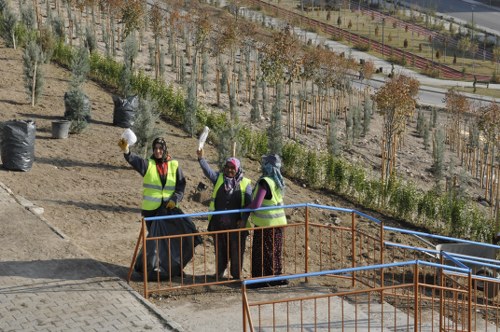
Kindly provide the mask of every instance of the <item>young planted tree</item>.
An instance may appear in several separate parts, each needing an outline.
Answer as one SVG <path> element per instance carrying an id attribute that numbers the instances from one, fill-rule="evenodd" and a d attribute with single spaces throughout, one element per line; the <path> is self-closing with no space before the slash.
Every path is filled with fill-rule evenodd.
<path id="1" fill-rule="evenodd" d="M 498 75 L 498 70 L 500 59 L 500 46 L 495 46 L 493 50 L 493 55 L 494 55 L 493 59 L 495 64 L 495 75 Z"/>
<path id="2" fill-rule="evenodd" d="M 264 79 L 272 84 L 277 85 L 284 80 L 288 88 L 288 103 L 287 107 L 288 115 L 288 126 L 287 124 L 288 137 L 291 137 L 292 119 L 294 116 L 292 115 L 293 103 L 292 99 L 293 93 L 293 82 L 299 75 L 302 63 L 303 56 L 300 50 L 300 44 L 297 38 L 291 32 L 291 28 L 287 25 L 285 28 L 274 34 L 272 42 L 266 44 L 259 50 L 262 56 L 260 66 Z"/>
<path id="3" fill-rule="evenodd" d="M 18 18 L 15 12 L 14 12 L 8 5 L 4 7 L 2 16 L 0 18 L 0 32 L 2 35 L 2 37 L 5 41 L 7 47 L 12 47 L 16 49 L 18 37 L 16 33 L 16 29 L 18 24 Z"/>
<path id="4" fill-rule="evenodd" d="M 362 66 L 361 70 L 365 79 L 371 79 L 373 75 L 375 72 L 375 66 L 373 62 L 374 61 L 368 60 L 362 64 Z"/>
<path id="5" fill-rule="evenodd" d="M 50 23 L 51 23 L 52 30 L 58 41 L 59 42 L 64 42 L 66 34 L 65 29 L 65 24 L 63 18 L 59 17 L 60 16 L 55 16 Z"/>
<path id="6" fill-rule="evenodd" d="M 331 155 L 336 157 L 340 156 L 340 151 L 341 153 L 340 145 L 337 136 L 337 119 L 334 113 L 330 117 L 328 134 L 327 141 L 327 145 L 328 151 Z"/>
<path id="7" fill-rule="evenodd" d="M 84 46 L 88 49 L 89 53 L 93 53 L 97 48 L 97 42 L 93 28 L 90 26 L 86 26 L 85 31 Z"/>
<path id="8" fill-rule="evenodd" d="M 40 29 L 39 34 L 39 45 L 40 45 L 45 63 L 49 63 L 51 59 L 56 45 L 56 41 L 50 27 L 45 26 Z"/>
<path id="9" fill-rule="evenodd" d="M 125 42 L 123 52 L 123 57 L 124 65 L 129 67 L 130 70 L 133 74 L 134 68 L 134 64 L 139 52 L 139 47 L 137 39 L 135 35 L 135 33 L 131 33 L 125 38 Z"/>
<path id="10" fill-rule="evenodd" d="M 423 142 L 424 148 L 426 151 L 429 147 L 430 132 L 429 125 L 430 127 L 429 123 L 425 123 L 424 125 L 423 134 Z"/>
<path id="11" fill-rule="evenodd" d="M 268 135 L 269 153 L 281 155 L 283 146 L 282 131 L 282 117 L 281 113 L 283 106 L 283 86 L 278 83 L 277 88 L 276 99 L 272 109 L 271 119 L 270 124 L 267 130 Z"/>
<path id="12" fill-rule="evenodd" d="M 29 30 L 35 30 L 36 28 L 36 22 L 35 11 L 32 5 L 32 3 L 26 2 L 24 3 L 20 3 L 20 11 L 21 21 L 24 26 Z"/>
<path id="13" fill-rule="evenodd" d="M 353 123 L 353 142 L 354 144 L 356 140 L 360 138 L 363 129 L 362 125 L 361 116 L 361 108 L 355 106 L 351 108 Z"/>
<path id="14" fill-rule="evenodd" d="M 127 36 L 133 32 L 137 31 L 141 28 L 143 20 L 144 13 L 144 9 L 143 2 L 139 0 L 128 0 L 124 2 L 121 8 L 122 22 L 124 26 L 122 40 L 125 40 Z"/>
<path id="15" fill-rule="evenodd" d="M 134 147 L 135 151 L 140 155 L 145 158 L 148 154 L 150 147 L 152 141 L 162 133 L 156 125 L 160 116 L 156 105 L 149 97 L 139 99 L 139 103 L 135 118 L 134 124 L 131 128 L 137 137 L 137 142 Z"/>
<path id="16" fill-rule="evenodd" d="M 44 62 L 44 58 L 43 53 L 39 45 L 32 39 L 27 45 L 24 51 L 23 58 L 23 68 L 25 87 L 31 102 L 32 107 L 34 107 L 38 100 L 43 90 L 44 78 L 42 67 Z"/>
<path id="17" fill-rule="evenodd" d="M 258 87 L 253 90 L 253 98 L 251 102 L 252 108 L 251 107 L 250 119 L 252 123 L 256 123 L 260 121 L 261 119 L 261 115 L 260 111 L 259 102 L 260 96 Z"/>
<path id="18" fill-rule="evenodd" d="M 240 126 L 230 121 L 227 121 L 228 125 L 223 127 L 216 131 L 215 136 L 216 134 L 217 139 L 215 144 L 218 152 L 218 165 L 223 166 L 228 156 L 233 156 L 233 150 L 234 144 L 238 141 L 238 137 L 241 129 Z M 235 157 L 236 156 L 240 155 L 241 147 L 238 143 L 236 145 Z"/>
<path id="19" fill-rule="evenodd" d="M 205 48 L 202 53 L 201 73 L 201 85 L 204 92 L 208 91 L 208 75 L 209 65 L 208 52 Z"/>
<path id="20" fill-rule="evenodd" d="M 398 141 L 405 132 L 407 121 L 412 115 L 416 106 L 416 97 L 419 87 L 419 82 L 415 79 L 402 75 L 396 75 L 377 91 L 374 97 L 377 107 L 378 112 L 383 116 L 383 141 L 381 145 L 382 151 L 381 179 L 383 183 L 388 180 L 393 174 L 396 164 L 396 154 Z"/>
<path id="21" fill-rule="evenodd" d="M 465 129 L 463 121 L 465 113 L 469 111 L 470 104 L 467 98 L 462 94 L 457 91 L 453 88 L 450 88 L 447 92 L 444 100 L 446 104 L 446 111 L 451 115 L 448 119 L 450 131 L 449 134 L 450 146 L 451 150 L 460 153 L 462 141 L 461 136 L 461 132 Z"/>
<path id="22" fill-rule="evenodd" d="M 440 127 L 434 134 L 433 145 L 433 163 L 431 169 L 433 175 L 438 183 L 443 177 L 444 165 L 444 152 L 445 146 L 444 148 L 445 136 L 443 131 Z"/>
<path id="23" fill-rule="evenodd" d="M 149 13 L 149 19 L 151 30 L 153 34 L 154 42 L 154 57 L 155 61 L 153 63 L 155 64 L 154 68 L 155 72 L 155 79 L 159 79 L 161 75 L 160 74 L 160 70 L 159 66 L 160 60 L 160 54 L 161 50 L 160 45 L 160 40 L 164 35 L 164 29 L 163 25 L 164 19 L 163 11 L 161 9 L 159 0 L 156 0 L 151 6 Z"/>
<path id="24" fill-rule="evenodd" d="M 69 91 L 65 93 L 64 99 L 65 105 L 65 118 L 71 121 L 70 132 L 75 133 L 80 133 L 87 127 L 90 116 L 91 106 L 88 97 L 84 94 L 82 86 L 85 82 L 90 69 L 90 64 L 88 50 L 84 47 L 80 47 L 73 55 L 71 64 L 72 74 Z"/>
<path id="25" fill-rule="evenodd" d="M 498 220 L 499 199 L 500 195 L 499 191 L 500 187 L 499 171 L 500 167 L 500 160 L 498 157 L 498 152 L 500 148 L 500 106 L 495 102 L 488 105 L 481 107 L 479 111 L 480 115 L 478 125 L 485 139 L 485 153 L 486 157 L 484 174 L 481 178 L 487 179 L 484 184 L 485 192 L 485 198 L 494 203 L 496 207 L 497 219 Z"/>
<path id="26" fill-rule="evenodd" d="M 198 71 L 199 63 L 201 63 L 202 78 L 201 81 L 203 90 L 206 91 L 208 81 L 207 77 L 208 65 L 208 53 L 207 46 L 210 35 L 212 28 L 209 17 L 205 14 L 206 15 L 200 15 L 196 22 L 195 29 L 195 34 L 194 47 L 195 51 L 193 57 L 193 77 L 195 81 L 196 87 L 196 95 L 198 90 Z M 201 56 L 201 60 L 197 59 Z"/>
<path id="27" fill-rule="evenodd" d="M 123 51 L 123 58 L 124 64 L 120 76 L 119 80 L 118 89 L 123 98 L 126 98 L 132 94 L 132 89 L 131 80 L 133 73 L 134 68 L 133 66 L 136 58 L 138 54 L 138 43 L 135 37 L 134 32 L 125 38 L 125 43 Z"/>
<path id="28" fill-rule="evenodd" d="M 363 130 L 362 135 L 365 136 L 367 135 L 370 129 L 371 118 L 373 113 L 373 102 L 370 96 L 368 94 L 365 98 L 365 101 L 363 107 L 364 114 L 363 119 Z"/>
<path id="29" fill-rule="evenodd" d="M 465 66 L 465 52 L 466 52 L 470 49 L 471 45 L 471 42 L 469 38 L 467 37 L 462 37 L 458 42 L 457 47 L 462 53 L 462 59 L 463 57 L 462 65 Z"/>
<path id="30" fill-rule="evenodd" d="M 423 137 L 423 133 L 425 126 L 426 121 L 423 112 L 421 110 L 417 112 L 417 121 L 416 130 L 419 137 Z"/>
<path id="31" fill-rule="evenodd" d="M 185 101 L 185 107 L 186 105 L 184 116 L 184 128 L 193 138 L 195 134 L 197 126 L 197 118 L 196 116 L 198 105 L 196 94 L 196 85 L 193 79 L 188 85 L 187 93 L 187 97 Z"/>

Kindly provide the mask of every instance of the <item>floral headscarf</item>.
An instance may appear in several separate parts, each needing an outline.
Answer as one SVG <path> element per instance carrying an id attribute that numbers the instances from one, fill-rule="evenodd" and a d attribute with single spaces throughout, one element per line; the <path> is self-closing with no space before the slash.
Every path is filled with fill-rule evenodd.
<path id="1" fill-rule="evenodd" d="M 223 172 L 224 178 L 224 187 L 226 191 L 230 194 L 231 194 L 236 186 L 241 180 L 243 177 L 240 161 L 236 158 L 232 157 L 227 159 L 225 164 L 231 163 L 229 164 L 231 164 L 235 167 L 236 173 L 234 177 L 227 177 Z"/>

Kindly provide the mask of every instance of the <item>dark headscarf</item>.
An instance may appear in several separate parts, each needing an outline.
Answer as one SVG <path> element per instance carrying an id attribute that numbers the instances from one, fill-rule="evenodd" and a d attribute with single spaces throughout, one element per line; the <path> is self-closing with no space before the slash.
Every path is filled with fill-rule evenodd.
<path id="1" fill-rule="evenodd" d="M 167 160 L 167 156 L 168 154 L 166 142 L 164 138 L 162 137 L 158 137 L 156 138 L 155 138 L 152 144 L 152 146 L 153 152 L 156 145 L 159 144 L 161 145 L 163 149 L 163 153 L 161 161 L 163 161 L 163 162 Z M 153 159 L 154 157 L 154 152 L 153 154 Z"/>
<path id="2" fill-rule="evenodd" d="M 282 165 L 281 160 L 279 156 L 275 154 L 269 154 L 271 155 L 266 155 L 262 157 L 261 168 L 262 166 L 262 177 L 272 177 L 278 187 L 283 190 L 285 186 L 284 180 L 281 174 L 280 169 Z"/>

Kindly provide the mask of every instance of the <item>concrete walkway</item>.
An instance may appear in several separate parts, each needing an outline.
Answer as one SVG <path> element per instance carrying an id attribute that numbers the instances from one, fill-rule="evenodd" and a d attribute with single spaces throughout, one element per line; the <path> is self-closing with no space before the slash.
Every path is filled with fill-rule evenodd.
<path id="1" fill-rule="evenodd" d="M 167 318 L 127 285 L 98 262 L 55 229 L 51 228 L 39 214 L 42 210 L 21 197 L 16 196 L 0 181 L 0 238 L 2 245 L 0 252 L 0 331 L 175 331 L 182 330 L 177 324 L 167 321 Z"/>

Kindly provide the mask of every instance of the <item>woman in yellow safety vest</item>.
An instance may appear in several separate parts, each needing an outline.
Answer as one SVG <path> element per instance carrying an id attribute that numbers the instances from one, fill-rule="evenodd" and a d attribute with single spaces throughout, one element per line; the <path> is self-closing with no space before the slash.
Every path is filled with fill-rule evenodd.
<path id="1" fill-rule="evenodd" d="M 247 178 L 243 176 L 243 172 L 239 160 L 235 158 L 228 158 L 225 163 L 222 172 L 216 172 L 211 169 L 203 155 L 203 150 L 197 150 L 197 154 L 200 165 L 205 175 L 212 183 L 214 187 L 209 208 L 210 211 L 236 210 L 243 208 L 248 205 L 251 199 L 251 181 Z M 248 231 L 238 231 L 240 232 L 220 233 L 215 235 L 216 281 L 223 280 L 225 270 L 230 259 L 230 272 L 233 279 L 240 279 L 240 274 L 243 263 L 243 257 L 245 249 L 245 242 L 248 235 Z M 241 214 L 237 213 L 221 214 L 209 216 L 209 220 L 208 231 L 213 231 L 237 229 L 245 227 Z"/>
<path id="2" fill-rule="evenodd" d="M 274 226 L 276 227 L 257 230 L 253 231 L 252 268 L 252 277 L 273 276 L 282 274 L 282 263 L 281 259 L 284 230 L 281 226 L 286 225 L 287 221 L 284 209 L 282 208 L 257 211 L 250 213 L 251 222 L 257 227 L 265 227 Z M 263 156 L 261 164 L 262 170 L 262 175 L 257 182 L 252 195 L 252 201 L 248 208 L 254 209 L 265 207 L 279 206 L 283 205 L 283 193 L 285 186 L 284 180 L 280 172 L 281 164 L 281 160 L 278 155 L 272 154 L 271 155 Z M 288 284 L 288 280 L 276 281 L 266 284 L 262 283 L 253 285 L 255 287 L 271 286 Z"/>
<path id="3" fill-rule="evenodd" d="M 176 207 L 183 197 L 186 184 L 186 180 L 181 169 L 178 165 L 178 161 L 172 159 L 168 152 L 165 139 L 159 136 L 152 142 L 153 154 L 147 159 L 142 158 L 130 152 L 128 144 L 125 139 L 121 139 L 118 144 L 123 152 L 126 160 L 133 168 L 143 176 L 143 189 L 142 216 L 147 217 L 151 217 L 164 214 L 165 209 L 172 209 Z M 146 224 L 149 232 L 152 221 L 147 220 Z"/>

